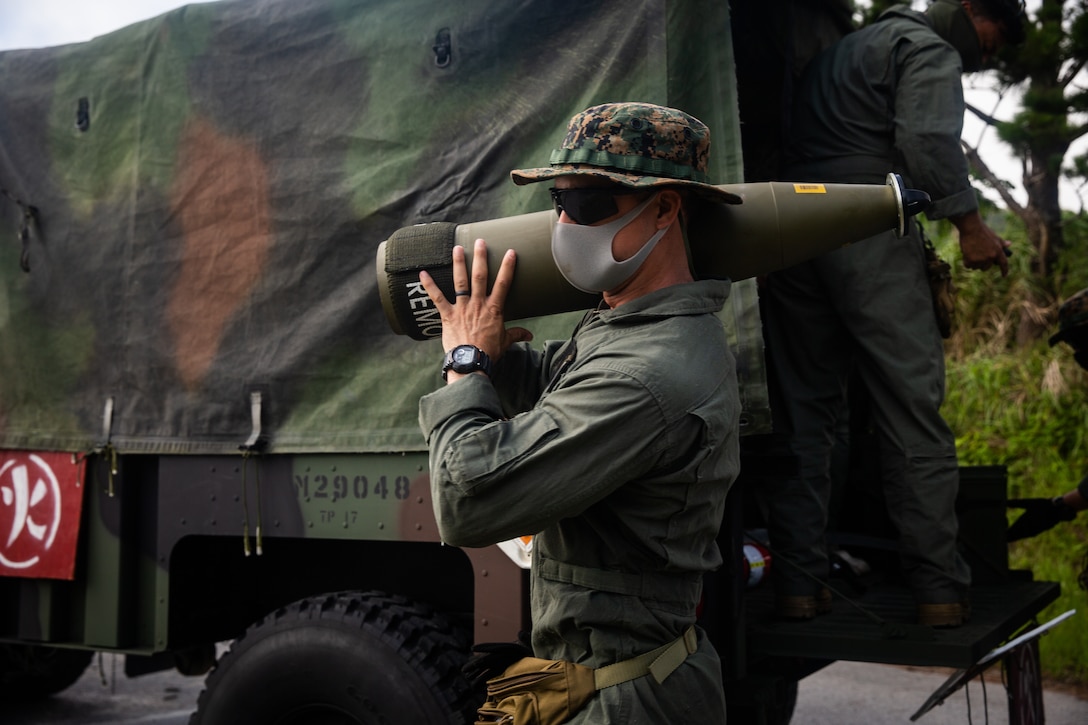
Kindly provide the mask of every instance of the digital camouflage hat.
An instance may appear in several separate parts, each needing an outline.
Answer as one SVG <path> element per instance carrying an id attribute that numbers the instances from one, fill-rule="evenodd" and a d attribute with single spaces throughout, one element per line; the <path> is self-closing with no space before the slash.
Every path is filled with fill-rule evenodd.
<path id="1" fill-rule="evenodd" d="M 708 183 L 707 170 L 710 144 L 709 129 L 700 120 L 680 110 L 646 103 L 626 102 L 604 104 L 589 108 L 571 118 L 562 146 L 552 152 L 549 167 L 515 170 L 510 173 L 515 184 L 523 185 L 567 175 L 584 175 L 602 178 L 633 188 L 666 186 L 686 188 L 712 201 L 735 204 L 741 203 L 740 197 Z"/>
<path id="2" fill-rule="evenodd" d="M 1088 325 L 1088 287 L 1075 293 L 1071 296 L 1060 306 L 1058 314 L 1059 331 L 1050 338 L 1048 343 L 1052 346 L 1067 339 L 1074 330 Z"/>

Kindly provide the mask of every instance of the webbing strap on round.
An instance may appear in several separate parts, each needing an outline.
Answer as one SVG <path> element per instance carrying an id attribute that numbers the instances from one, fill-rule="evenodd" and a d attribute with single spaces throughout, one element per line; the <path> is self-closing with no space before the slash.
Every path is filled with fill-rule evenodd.
<path id="1" fill-rule="evenodd" d="M 432 305 L 422 306 L 412 301 L 421 294 L 418 279 L 420 270 L 426 270 L 449 299 L 453 296 L 452 250 L 455 242 L 456 223 L 436 222 L 401 228 L 393 233 L 385 242 L 385 275 L 394 315 L 406 335 L 417 340 L 425 340 L 440 334 L 440 325 Z"/>

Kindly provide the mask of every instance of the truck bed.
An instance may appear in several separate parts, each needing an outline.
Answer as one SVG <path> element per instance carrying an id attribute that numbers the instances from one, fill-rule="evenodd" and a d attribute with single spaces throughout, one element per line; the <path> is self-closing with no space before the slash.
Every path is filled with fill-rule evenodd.
<path id="1" fill-rule="evenodd" d="M 832 612 L 807 622 L 791 622 L 775 619 L 773 612 L 773 593 L 771 587 L 761 587 L 747 592 L 745 602 L 749 654 L 755 659 L 774 657 L 861 661 L 908 665 L 967 668 L 1035 619 L 1039 611 L 1059 597 L 1060 585 L 1054 582 L 1039 582 L 1011 575 L 1005 582 L 974 586 L 971 590 L 971 618 L 962 628 L 938 629 L 914 624 L 914 601 L 908 588 L 891 584 L 876 584 L 854 601 L 858 607 L 836 596 Z"/>

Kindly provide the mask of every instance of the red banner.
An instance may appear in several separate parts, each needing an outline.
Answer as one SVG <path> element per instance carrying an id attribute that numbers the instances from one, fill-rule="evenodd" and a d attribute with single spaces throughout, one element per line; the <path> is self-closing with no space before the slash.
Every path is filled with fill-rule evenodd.
<path id="1" fill-rule="evenodd" d="M 34 578 L 72 579 L 81 517 L 85 461 L 73 462 L 71 453 L 0 451 L 0 575 Z"/>

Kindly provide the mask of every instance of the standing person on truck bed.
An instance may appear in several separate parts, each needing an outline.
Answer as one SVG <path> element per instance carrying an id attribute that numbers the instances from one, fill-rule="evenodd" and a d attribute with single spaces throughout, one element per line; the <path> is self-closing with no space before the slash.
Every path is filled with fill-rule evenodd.
<path id="1" fill-rule="evenodd" d="M 446 386 L 420 399 L 420 423 L 429 443 L 433 503 L 443 541 L 454 545 L 484 546 L 525 534 L 536 534 L 531 567 L 532 650 L 536 657 L 571 662 L 596 669 L 596 691 L 571 723 L 725 722 L 725 707 L 719 656 L 695 622 L 703 575 L 723 562 L 716 541 L 726 495 L 738 471 L 738 391 L 735 366 L 718 313 L 729 294 L 729 281 L 692 280 L 683 232 L 685 206 L 692 194 L 715 203 L 740 203 L 740 198 L 706 183 L 710 132 L 700 120 L 675 109 L 641 103 L 610 103 L 576 114 L 549 167 L 512 171 L 516 185 L 555 179 L 551 193 L 558 216 L 551 245 L 557 265 L 574 287 L 603 294 L 600 305 L 586 314 L 569 341 L 546 343 L 540 352 L 523 343 L 532 337 L 525 329 L 505 327 L 501 309 L 516 264 L 512 251 L 503 259 L 492 293 L 488 296 L 485 241 L 476 241 L 470 281 L 461 248 L 453 252 L 455 300 L 448 302 L 428 273 L 419 276 L 442 317 Z M 647 652 L 667 649 L 651 672 Z"/>
<path id="2" fill-rule="evenodd" d="M 1009 528 L 1007 538 L 1009 542 L 1031 537 L 1048 530 L 1063 521 L 1072 521 L 1080 511 L 1088 510 L 1088 475 L 1076 487 L 1055 498 L 1012 499 L 1008 502 L 1011 507 L 1021 508 L 1025 511 Z M 1059 330 L 1048 340 L 1051 346 L 1064 342 L 1073 349 L 1074 358 L 1083 369 L 1088 370 L 1088 289 L 1083 289 L 1069 297 L 1060 307 L 1058 316 Z"/>
<path id="3" fill-rule="evenodd" d="M 918 622 L 933 626 L 956 627 L 968 618 L 970 573 L 956 549 L 957 526 L 954 505 L 959 483 L 954 436 L 939 412 L 944 395 L 943 345 L 934 313 L 919 230 L 913 223 L 909 235 L 897 240 L 891 232 L 770 275 L 765 288 L 768 356 L 781 389 L 790 451 L 799 464 L 797 474 L 767 490 L 770 542 L 782 559 L 775 576 L 776 610 L 784 618 L 807 620 L 831 608 L 829 592 L 813 579 L 828 579 L 828 559 L 825 534 L 830 483 L 829 469 L 835 421 L 843 407 L 846 378 L 853 363 L 870 396 L 880 445 L 881 476 L 890 517 L 898 529 L 901 565 L 916 600 Z M 984 270 L 996 265 L 1007 274 L 1006 243 L 981 221 L 960 141 L 964 108 L 961 73 L 976 71 L 1004 45 L 1023 38 L 1022 3 L 1017 0 L 937 0 L 923 13 L 896 5 L 870 26 L 849 34 L 816 57 L 805 70 L 794 99 L 787 179 L 874 184 L 892 170 L 932 197 L 929 218 L 948 218 L 957 228 L 965 267 Z"/>

